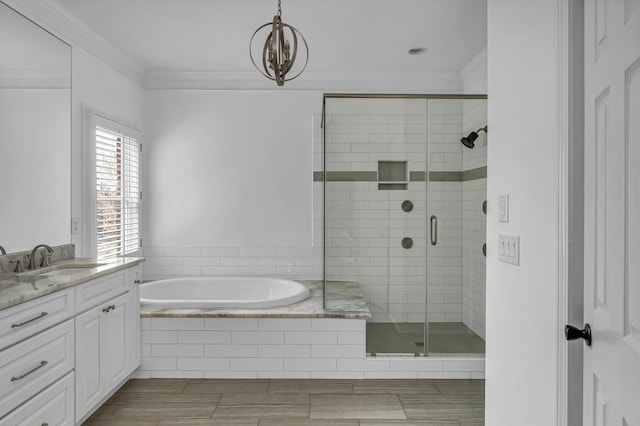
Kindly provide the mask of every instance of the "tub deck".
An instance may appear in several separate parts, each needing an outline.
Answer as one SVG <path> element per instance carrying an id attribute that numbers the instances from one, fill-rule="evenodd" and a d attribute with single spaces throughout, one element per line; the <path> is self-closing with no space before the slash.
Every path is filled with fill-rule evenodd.
<path id="1" fill-rule="evenodd" d="M 309 298 L 301 302 L 281 307 L 264 309 L 167 309 L 147 307 L 141 307 L 141 317 L 188 318 L 213 318 L 217 317 L 228 318 L 332 318 L 355 319 L 371 319 L 371 314 L 357 283 L 350 281 L 331 281 L 327 287 L 327 311 L 323 307 L 323 282 L 319 280 L 295 280 L 309 287 L 311 294 Z"/>

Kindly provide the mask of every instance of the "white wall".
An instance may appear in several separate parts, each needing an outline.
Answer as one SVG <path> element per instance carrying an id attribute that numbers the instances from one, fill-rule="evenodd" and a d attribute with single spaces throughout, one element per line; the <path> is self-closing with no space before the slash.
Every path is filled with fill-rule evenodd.
<path id="1" fill-rule="evenodd" d="M 312 160 L 314 120 L 322 111 L 322 95 L 318 92 L 240 91 L 163 91 L 146 91 L 144 98 L 143 138 L 145 142 L 143 176 L 144 194 L 144 252 L 148 259 L 145 268 L 145 277 L 180 275 L 269 275 L 321 278 L 321 246 L 314 247 L 314 217 Z"/>
<path id="2" fill-rule="evenodd" d="M 69 89 L 35 88 L 0 88 L 0 126 L 2 133 L 0 140 L 0 170 L 6 179 L 3 185 L 3 207 L 0 211 L 1 243 L 8 252 L 29 250 L 36 245 L 45 242 L 51 245 L 69 244 L 70 238 L 69 227 L 70 199 L 68 187 L 70 178 L 69 139 L 70 134 Z"/>
<path id="3" fill-rule="evenodd" d="M 70 243 L 69 222 L 71 201 L 69 184 L 70 178 L 70 156 L 71 51 L 70 47 L 4 4 L 0 4 L 0 170 L 4 178 L 2 196 L 4 204 L 0 211 L 0 243 L 9 253 L 28 250 L 39 244 L 45 242 L 53 246 Z"/>
<path id="4" fill-rule="evenodd" d="M 557 359 L 560 328 L 558 318 L 559 164 L 558 93 L 558 2 L 554 0 L 488 0 L 488 120 L 490 124 L 490 146 L 488 154 L 488 210 L 486 397 L 486 424 L 494 426 L 509 425 L 557 425 L 556 411 L 559 397 L 557 390 Z M 520 267 L 497 261 L 497 233 L 520 235 Z M 497 223 L 498 194 L 510 194 L 510 223 Z"/>
<path id="5" fill-rule="evenodd" d="M 72 50 L 71 126 L 71 217 L 81 218 L 83 207 L 82 179 L 83 105 L 92 108 L 116 119 L 138 126 L 141 120 L 142 88 L 139 83 L 133 81 L 135 72 L 131 72 L 126 76 L 114 67 L 118 67 L 131 71 L 131 64 L 119 52 L 115 52 L 112 47 L 83 27 L 78 25 L 75 20 L 54 4 L 47 4 L 39 1 L 5 0 L 6 3 L 71 46 Z M 80 220 L 80 228 L 78 233 L 71 236 L 71 242 L 76 244 L 76 256 L 83 256 L 90 252 L 85 248 L 84 236 L 88 230 Z M 61 232 L 67 235 L 71 232 L 68 219 Z M 31 222 L 16 223 L 16 227 L 31 227 Z M 106 58 L 105 61 L 97 59 L 96 55 Z M 67 202 L 60 199 L 61 204 Z"/>

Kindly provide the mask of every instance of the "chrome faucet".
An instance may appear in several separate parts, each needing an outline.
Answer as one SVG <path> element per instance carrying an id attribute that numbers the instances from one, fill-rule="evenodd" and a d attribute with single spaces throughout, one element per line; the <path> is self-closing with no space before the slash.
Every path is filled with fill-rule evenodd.
<path id="1" fill-rule="evenodd" d="M 54 249 L 49 246 L 45 244 L 40 244 L 35 246 L 31 252 L 29 263 L 29 269 L 33 270 L 37 268 L 35 260 L 37 253 L 38 249 L 42 248 L 46 249 L 48 253 L 53 253 Z M 49 266 L 46 252 L 43 256 L 40 266 Z"/>
<path id="2" fill-rule="evenodd" d="M 6 249 L 5 251 L 4 247 L 0 246 L 0 255 L 6 255 Z"/>

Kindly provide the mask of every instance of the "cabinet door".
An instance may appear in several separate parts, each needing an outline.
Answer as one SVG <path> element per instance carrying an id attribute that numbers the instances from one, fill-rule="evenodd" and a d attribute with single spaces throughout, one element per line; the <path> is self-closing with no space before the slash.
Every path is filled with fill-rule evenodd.
<path id="1" fill-rule="evenodd" d="M 130 373 L 139 367 L 140 363 L 140 313 L 139 290 L 139 281 L 141 278 L 141 267 L 131 268 L 130 278 L 131 288 L 130 286 L 129 297 L 130 303 L 128 307 L 128 313 L 127 322 L 128 320 L 126 350 L 128 363 L 128 371 Z"/>
<path id="2" fill-rule="evenodd" d="M 101 318 L 103 317 L 102 306 L 92 309 L 76 317 L 76 420 L 80 419 L 94 407 L 101 399 L 102 393 L 100 365 L 102 360 L 101 345 Z"/>
<path id="3" fill-rule="evenodd" d="M 129 294 L 127 293 L 107 302 L 104 309 L 108 310 L 102 317 L 100 344 L 102 354 L 101 365 L 104 381 L 104 390 L 105 394 L 109 392 L 127 377 L 129 373 L 126 352 L 127 337 L 129 325 L 127 315 L 130 304 Z"/>

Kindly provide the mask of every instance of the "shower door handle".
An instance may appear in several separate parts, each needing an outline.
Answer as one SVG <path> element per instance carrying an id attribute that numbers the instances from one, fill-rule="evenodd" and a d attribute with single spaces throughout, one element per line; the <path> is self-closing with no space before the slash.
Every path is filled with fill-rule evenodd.
<path id="1" fill-rule="evenodd" d="M 434 214 L 430 217 L 431 235 L 431 245 L 435 246 L 437 243 L 437 218 Z"/>

